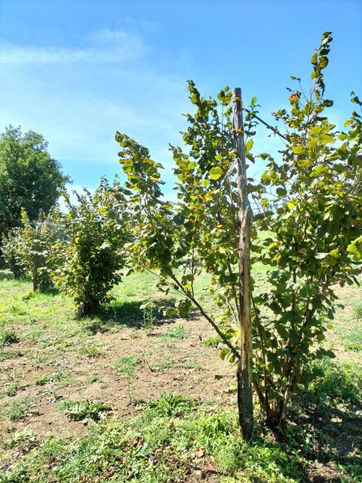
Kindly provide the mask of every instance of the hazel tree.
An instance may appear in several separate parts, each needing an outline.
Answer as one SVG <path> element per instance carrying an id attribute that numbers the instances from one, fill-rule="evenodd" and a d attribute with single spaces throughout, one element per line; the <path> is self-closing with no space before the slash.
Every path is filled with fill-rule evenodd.
<path id="1" fill-rule="evenodd" d="M 135 270 L 149 270 L 159 277 L 161 290 L 176 289 L 183 297 L 177 306 L 181 313 L 186 313 L 192 306 L 196 307 L 216 331 L 223 345 L 219 355 L 236 365 L 239 417 L 243 438 L 250 439 L 253 433 L 253 413 L 252 382 L 269 426 L 275 428 L 281 424 L 287 405 L 310 360 L 323 354 L 319 346 L 326 328 L 326 317 L 332 317 L 335 298 L 331 285 L 337 281 L 354 282 L 355 264 L 361 256 L 361 117 L 355 110 L 341 133 L 322 114 L 333 102 L 324 98 L 324 69 L 327 65 L 331 34 L 325 32 L 320 46 L 312 58 L 312 87 L 307 97 L 302 90 L 291 91 L 290 111 L 281 110 L 274 114 L 279 126 L 273 128 L 259 116 L 255 97 L 247 109 L 244 105 L 245 125 L 240 115 L 241 100 L 238 91 L 221 90 L 217 100 L 202 98 L 193 82 L 189 82 L 190 99 L 196 109 L 196 113 L 187 115 L 188 128 L 182 135 L 186 149 L 171 146 L 177 180 L 177 203 L 169 203 L 162 197 L 161 164 L 151 159 L 149 151 L 125 134 L 117 133 L 115 138 L 121 145 L 120 162 L 127 177 L 126 186 L 130 191 L 129 202 L 133 210 L 132 227 L 132 242 L 128 245 L 129 257 Z M 245 158 L 253 164 L 257 158 L 252 153 L 255 130 L 262 123 L 284 142 L 281 160 L 263 152 L 259 157 L 269 162 L 267 168 L 258 183 L 249 178 L 245 194 Z M 248 274 L 247 257 L 249 240 L 251 244 L 252 263 L 260 262 L 267 267 L 268 292 L 264 294 Z M 205 272 L 210 274 L 210 303 L 204 304 L 195 289 L 195 280 Z M 260 205 L 261 215 L 256 218 L 251 231 L 252 217 L 248 194 Z M 246 308 L 251 302 L 252 334 L 248 332 Z M 251 285 L 252 295 L 248 301 L 247 282 Z M 272 233 L 271 237 L 259 236 L 266 230 Z M 360 106 L 358 98 L 353 94 L 352 101 Z"/>
<path id="2" fill-rule="evenodd" d="M 72 203 L 66 198 L 66 206 L 68 210 L 64 217 L 65 239 L 58 242 L 55 248 L 56 254 L 65 261 L 55 270 L 55 283 L 65 293 L 73 297 L 78 307 L 78 316 L 85 316 L 95 314 L 109 298 L 109 290 L 122 279 L 121 269 L 125 267 L 124 244 L 130 240 L 128 232 L 125 228 L 128 215 L 128 210 L 125 197 L 117 182 L 112 186 L 104 178 L 94 194 L 87 191 L 83 194 L 77 194 L 77 203 Z"/>
<path id="3" fill-rule="evenodd" d="M 53 248 L 57 241 L 61 238 L 62 232 L 61 214 L 58 209 L 53 209 L 47 216 L 40 210 L 38 218 L 35 222 L 31 222 L 26 211 L 22 208 L 21 213 L 21 227 L 13 228 L 3 239 L 3 257 L 6 264 L 13 273 L 15 278 L 31 278 L 34 291 L 38 290 L 43 291 L 50 289 L 54 286 L 53 277 L 53 272 L 59 261 L 55 256 Z"/>

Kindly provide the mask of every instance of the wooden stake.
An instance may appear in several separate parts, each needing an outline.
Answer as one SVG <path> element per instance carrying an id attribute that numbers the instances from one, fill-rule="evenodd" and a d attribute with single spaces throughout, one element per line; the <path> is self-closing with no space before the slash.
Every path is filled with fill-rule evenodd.
<path id="1" fill-rule="evenodd" d="M 241 356 L 237 374 L 238 386 L 238 398 L 239 420 L 242 433 L 244 439 L 250 440 L 253 434 L 253 404 L 252 381 L 252 369 L 251 365 L 252 359 L 251 323 L 250 314 L 250 232 L 252 220 L 252 213 L 248 197 L 247 178 L 247 170 L 245 154 L 244 133 L 241 92 L 241 88 L 235 88 L 233 92 L 233 117 L 234 141 L 237 152 L 237 182 L 240 205 L 239 218 L 239 296 L 240 310 L 239 317 L 241 337 Z"/>

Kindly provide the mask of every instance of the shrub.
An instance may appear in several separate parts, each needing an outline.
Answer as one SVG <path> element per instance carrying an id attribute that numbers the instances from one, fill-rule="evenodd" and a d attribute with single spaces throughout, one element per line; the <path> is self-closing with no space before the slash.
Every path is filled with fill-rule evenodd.
<path id="1" fill-rule="evenodd" d="M 22 210 L 21 216 L 22 226 L 14 229 L 4 238 L 3 255 L 5 262 L 13 273 L 15 278 L 30 277 L 33 283 L 33 290 L 46 290 L 54 286 L 53 281 L 52 274 L 56 266 L 61 262 L 55 255 L 53 248 L 56 241 L 62 234 L 61 221 L 62 217 L 59 211 L 54 210 L 46 217 L 40 211 L 38 219 L 35 223 L 31 223 L 25 210 Z"/>
<path id="2" fill-rule="evenodd" d="M 127 217 L 127 206 L 123 192 L 116 183 L 111 187 L 104 178 L 99 187 L 93 195 L 88 191 L 81 195 L 77 194 L 78 202 L 72 205 L 67 198 L 66 203 L 68 211 L 65 217 L 65 241 L 57 244 L 57 252 L 64 262 L 56 271 L 55 282 L 62 291 L 73 297 L 78 307 L 78 316 L 85 316 L 95 314 L 108 299 L 108 291 L 121 280 L 120 270 L 125 267 L 124 245 L 130 239 L 125 226 L 125 221 Z"/>

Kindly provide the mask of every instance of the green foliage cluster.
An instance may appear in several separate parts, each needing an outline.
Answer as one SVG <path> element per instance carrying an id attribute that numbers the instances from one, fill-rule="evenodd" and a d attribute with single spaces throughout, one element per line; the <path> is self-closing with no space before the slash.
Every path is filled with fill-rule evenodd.
<path id="1" fill-rule="evenodd" d="M 41 211 L 35 224 L 31 222 L 26 211 L 22 208 L 21 213 L 21 220 L 22 226 L 12 229 L 7 236 L 4 237 L 2 251 L 3 257 L 7 265 L 13 273 L 15 278 L 21 278 L 30 277 L 33 282 L 33 290 L 46 290 L 53 287 L 53 280 L 52 275 L 55 268 L 61 261 L 55 255 L 53 248 L 55 243 L 62 235 L 62 218 L 61 213 L 57 210 L 52 210 L 46 217 Z"/>
<path id="2" fill-rule="evenodd" d="M 263 213 L 256 225 L 262 230 L 268 230 L 274 235 L 254 242 L 255 259 L 269 266 L 267 282 L 270 289 L 254 297 L 255 311 L 255 370 L 260 398 L 269 418 L 281 421 L 285 405 L 309 362 L 323 353 L 319 346 L 335 310 L 333 284 L 354 283 L 360 256 L 362 201 L 360 180 L 362 175 L 361 140 L 361 115 L 354 111 L 350 119 L 345 122 L 345 130 L 339 132 L 325 115 L 325 109 L 333 105 L 332 101 L 324 98 L 324 88 L 323 71 L 327 64 L 331 34 L 326 32 L 319 48 L 312 58 L 312 72 L 313 86 L 308 94 L 304 92 L 298 78 L 292 78 L 300 87 L 289 96 L 290 112 L 283 108 L 274 114 L 276 120 L 284 122 L 287 141 L 278 162 L 266 153 L 259 156 L 268 160 L 268 166 L 261 179 L 258 202 Z M 361 106 L 359 99 L 352 93 L 352 102 Z"/>
<path id="3" fill-rule="evenodd" d="M 126 227 L 128 215 L 128 209 L 125 196 L 118 183 L 111 186 L 104 178 L 95 193 L 86 192 L 78 197 L 77 204 L 72 204 L 69 199 L 66 200 L 68 211 L 64 218 L 65 241 L 59 240 L 54 248 L 59 257 L 65 261 L 57 269 L 54 276 L 56 284 L 61 290 L 73 297 L 79 308 L 79 315 L 84 316 L 95 313 L 107 299 L 109 290 L 122 279 L 120 270 L 125 267 L 126 262 L 123 250 L 124 246 L 130 239 L 129 233 Z"/>
<path id="4" fill-rule="evenodd" d="M 31 131 L 22 134 L 21 129 L 9 126 L 0 137 L 0 233 L 5 236 L 11 228 L 21 226 L 21 209 L 25 210 L 31 221 L 36 220 L 41 209 L 46 214 L 53 207 L 61 192 L 68 178 L 63 175 L 59 163 L 52 158 L 47 150 L 47 143 L 41 135 Z"/>
<path id="5" fill-rule="evenodd" d="M 77 421 L 81 421 L 92 420 L 98 422 L 105 418 L 111 410 L 110 406 L 102 402 L 90 400 L 84 401 L 67 401 L 63 403 L 63 410 L 67 417 L 71 420 Z"/>
<path id="6" fill-rule="evenodd" d="M 21 420 L 26 414 L 29 410 L 31 406 L 31 398 L 25 396 L 14 401 L 10 404 L 7 410 L 6 414 L 10 421 L 14 421 L 13 422 Z"/>
<path id="7" fill-rule="evenodd" d="M 341 132 L 325 117 L 325 110 L 334 103 L 325 97 L 324 70 L 328 63 L 331 35 L 327 31 L 312 59 L 312 87 L 308 93 L 304 92 L 299 78 L 292 76 L 299 89 L 290 92 L 290 109 L 281 109 L 274 114 L 279 127 L 272 127 L 259 118 L 256 97 L 244 111 L 246 115 L 243 135 L 245 156 L 251 162 L 255 161 L 253 137 L 261 120 L 284 142 L 280 159 L 275 160 L 268 152 L 257 156 L 268 163 L 259 183 L 248 178 L 248 191 L 259 210 L 259 216 L 255 218 L 252 245 L 252 263 L 260 263 L 268 267 L 267 280 L 268 290 L 261 293 L 254 280 L 252 297 L 253 313 L 253 383 L 268 423 L 272 428 L 280 425 L 289 401 L 310 362 L 324 353 L 320 346 L 328 321 L 333 317 L 335 297 L 332 284 L 353 283 L 362 251 L 361 221 L 362 211 L 361 181 L 362 175 L 361 136 L 361 115 L 354 110 Z M 171 146 L 177 179 L 177 202 L 173 204 L 162 199 L 161 164 L 152 159 L 148 150 L 126 135 L 118 132 L 116 138 L 120 145 L 120 162 L 127 177 L 126 187 L 131 191 L 129 202 L 132 209 L 133 242 L 128 245 L 133 269 L 151 271 L 160 277 L 159 288 L 165 292 L 173 288 L 183 296 L 178 302 L 178 310 L 184 316 L 193 304 L 214 328 L 224 345 L 219 354 L 237 365 L 244 350 L 240 325 L 243 315 L 240 279 L 242 272 L 239 263 L 240 210 L 245 208 L 239 194 L 237 152 L 234 139 L 235 131 L 232 120 L 232 93 L 227 87 L 218 94 L 218 100 L 203 98 L 191 80 L 189 86 L 190 98 L 196 109 L 193 115 L 187 114 L 188 128 L 183 134 L 185 149 Z M 194 283 L 203 271 L 211 275 L 211 294 L 215 311 L 208 311 L 195 293 Z M 267 229 L 273 236 L 258 238 L 257 234 Z M 359 98 L 352 92 L 352 102 L 361 108 Z"/>
<path id="8" fill-rule="evenodd" d="M 2 330 L 0 333 L 0 346 L 4 346 L 9 345 L 16 343 L 18 343 L 20 340 L 15 331 L 11 330 Z"/>

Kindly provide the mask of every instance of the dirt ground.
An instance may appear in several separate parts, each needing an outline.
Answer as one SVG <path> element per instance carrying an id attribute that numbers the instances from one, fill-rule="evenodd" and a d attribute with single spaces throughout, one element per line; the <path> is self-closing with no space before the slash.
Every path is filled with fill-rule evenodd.
<path id="1" fill-rule="evenodd" d="M 202 341 L 213 334 L 203 319 L 199 318 L 191 320 L 179 320 L 162 324 L 151 329 L 123 329 L 115 333 L 100 333 L 87 337 L 87 343 L 101 348 L 101 353 L 94 358 L 83 354 L 72 344 L 68 350 L 55 351 L 53 346 L 48 347 L 46 352 L 52 355 L 50 362 L 41 363 L 34 344 L 24 341 L 11 346 L 6 350 L 13 355 L 2 362 L 0 370 L 1 388 L 7 388 L 17 380 L 16 395 L 5 396 L 0 402 L 0 444 L 4 445 L 11 435 L 25 429 L 31 431 L 36 439 L 40 440 L 49 435 L 64 436 L 78 435 L 86 431 L 86 426 L 81 422 L 69 421 L 60 407 L 63 400 L 99 400 L 112 406 L 112 413 L 120 417 L 131 417 L 142 411 L 149 400 L 156 399 L 163 393 L 175 393 L 198 399 L 212 407 L 230 405 L 234 404 L 235 395 L 233 390 L 234 378 L 233 368 L 219 358 L 215 348 L 205 346 Z M 11 422 L 6 416 L 7 408 L 15 398 L 22 398 L 25 396 L 30 398 L 30 407 L 20 420 Z M 139 357 L 133 377 L 118 373 L 116 368 L 117 360 L 126 355 L 135 355 Z M 41 385 L 36 383 L 37 379 L 54 373 L 63 374 L 63 379 Z M 177 329 L 181 329 L 186 338 L 177 339 Z M 88 376 L 93 376 L 91 383 Z"/>

